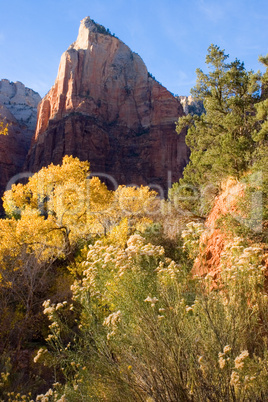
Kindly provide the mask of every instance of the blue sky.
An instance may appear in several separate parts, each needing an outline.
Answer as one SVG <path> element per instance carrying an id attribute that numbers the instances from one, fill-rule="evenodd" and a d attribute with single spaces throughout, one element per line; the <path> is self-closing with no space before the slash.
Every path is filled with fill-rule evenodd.
<path id="1" fill-rule="evenodd" d="M 262 67 L 258 62 L 258 56 L 268 54 L 268 0 L 107 0 L 0 0 L 1 19 L 0 30 L 0 78 L 6 78 L 12 81 L 21 81 L 27 86 L 39 92 L 43 97 L 55 81 L 61 55 L 76 39 L 81 19 L 88 16 L 108 28 L 142 57 L 149 71 L 171 92 L 181 95 L 188 95 L 196 80 L 195 70 L 199 67 L 205 69 L 204 62 L 208 46 L 213 43 L 226 50 L 232 60 L 236 57 L 245 63 L 246 68 L 256 71 Z"/>

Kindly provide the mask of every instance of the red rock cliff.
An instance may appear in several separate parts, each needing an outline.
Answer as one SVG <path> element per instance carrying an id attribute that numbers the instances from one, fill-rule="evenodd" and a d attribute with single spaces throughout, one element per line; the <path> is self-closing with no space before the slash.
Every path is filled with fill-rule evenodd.
<path id="1" fill-rule="evenodd" d="M 66 153 L 90 162 L 92 172 L 109 174 L 120 184 L 152 184 L 167 190 L 168 178 L 173 182 L 179 179 L 188 160 L 188 151 L 184 139 L 184 134 L 178 136 L 175 131 L 175 121 L 184 113 L 181 104 L 169 91 L 148 75 L 146 67 L 141 58 L 127 47 L 123 42 L 107 33 L 103 27 L 95 23 L 88 16 L 81 23 L 77 39 L 62 56 L 55 84 L 39 105 L 37 128 L 27 160 L 26 170 L 36 171 L 52 162 L 59 164 Z"/>

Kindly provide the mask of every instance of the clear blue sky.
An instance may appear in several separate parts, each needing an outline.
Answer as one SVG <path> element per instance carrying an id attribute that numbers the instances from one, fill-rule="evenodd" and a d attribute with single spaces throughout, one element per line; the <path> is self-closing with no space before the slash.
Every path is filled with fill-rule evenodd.
<path id="1" fill-rule="evenodd" d="M 0 78 L 6 78 L 12 81 L 21 81 L 27 86 L 39 92 L 43 97 L 55 81 L 61 54 L 76 40 L 81 18 L 88 16 L 106 27 L 142 57 L 149 71 L 166 87 L 175 94 L 188 95 L 191 87 L 195 85 L 195 71 L 198 67 L 203 68 L 207 49 L 212 42 L 225 49 L 231 60 L 237 58 L 245 62 L 246 68 L 256 71 L 261 67 L 258 61 L 258 56 L 268 54 L 268 0 L 262 0 L 62 0 L 0 0 L 1 19 L 0 28 Z"/>

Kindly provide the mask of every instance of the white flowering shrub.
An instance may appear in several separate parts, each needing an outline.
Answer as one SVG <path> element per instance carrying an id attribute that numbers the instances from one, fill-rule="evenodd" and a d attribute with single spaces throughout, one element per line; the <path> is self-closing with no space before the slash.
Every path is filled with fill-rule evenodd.
<path id="1" fill-rule="evenodd" d="M 182 231 L 181 237 L 183 238 L 183 249 L 187 251 L 188 251 L 189 256 L 194 259 L 198 254 L 199 253 L 199 249 L 200 243 L 199 241 L 200 237 L 204 231 L 204 224 L 199 222 L 188 222 L 190 223 L 186 224 L 186 229 Z"/>
<path id="2" fill-rule="evenodd" d="M 221 262 L 222 272 L 217 285 L 212 291 L 208 291 L 207 279 L 193 278 L 186 267 L 166 257 L 163 248 L 146 242 L 141 235 L 132 235 L 125 246 L 108 245 L 100 240 L 88 247 L 87 259 L 83 264 L 83 275 L 72 284 L 73 298 L 72 304 L 62 303 L 54 304 L 49 301 L 44 302 L 44 312 L 51 322 L 47 350 L 38 351 L 35 360 L 48 360 L 66 379 L 57 395 L 63 395 L 68 401 L 95 400 L 120 401 L 152 400 L 157 401 L 259 401 L 268 400 L 268 368 L 267 361 L 268 299 L 265 292 L 264 249 L 256 245 L 246 246 L 242 239 L 236 238 L 227 246 Z M 196 238 L 202 231 L 201 226 L 196 227 L 189 225 L 185 237 L 191 249 L 190 240 L 191 235 L 194 249 L 197 245 Z M 69 327 L 69 336 L 65 314 L 74 314 L 76 318 L 75 325 Z"/>

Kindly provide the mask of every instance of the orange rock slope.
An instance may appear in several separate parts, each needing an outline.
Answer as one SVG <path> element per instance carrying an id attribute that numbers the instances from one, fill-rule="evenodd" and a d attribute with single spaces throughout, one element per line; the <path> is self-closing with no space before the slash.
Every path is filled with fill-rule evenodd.
<path id="1" fill-rule="evenodd" d="M 193 275 L 205 276 L 209 273 L 211 277 L 216 278 L 221 269 L 221 256 L 226 244 L 226 233 L 218 228 L 217 227 L 217 220 L 230 212 L 234 217 L 238 217 L 237 204 L 237 196 L 242 196 L 244 187 L 242 184 L 233 179 L 229 179 L 222 187 L 222 192 L 216 199 L 213 207 L 205 223 L 206 229 L 200 239 L 200 251 L 199 255 L 196 259 L 192 271 Z"/>
<path id="2" fill-rule="evenodd" d="M 149 75 L 145 65 L 139 55 L 131 51 L 125 44 L 87 17 L 81 23 L 77 39 L 62 56 L 55 84 L 42 101 L 39 108 L 37 128 L 27 160 L 26 166 L 27 170 L 36 171 L 52 162 L 60 163 L 65 154 L 77 156 L 82 160 L 90 160 L 92 172 L 111 175 L 118 184 L 152 184 L 155 189 L 167 191 L 168 183 L 180 179 L 184 167 L 188 161 L 188 150 L 185 144 L 185 132 L 178 136 L 175 131 L 175 121 L 184 114 L 181 104 L 170 92 Z"/>
<path id="3" fill-rule="evenodd" d="M 241 223 L 248 225 L 259 233 L 260 233 L 267 223 L 262 221 L 262 229 L 258 225 L 254 227 L 254 217 L 252 221 L 243 218 L 238 208 L 238 199 L 244 196 L 246 185 L 233 179 L 228 179 L 226 183 L 222 187 L 222 193 L 216 199 L 213 207 L 205 223 L 205 230 L 202 234 L 199 243 L 199 253 L 193 265 L 192 274 L 198 277 L 205 277 L 208 275 L 212 280 L 211 285 L 211 289 L 218 288 L 222 270 L 226 263 L 232 265 L 232 260 L 226 259 L 226 252 L 231 245 L 234 244 L 239 237 L 235 237 L 230 233 L 228 233 L 228 227 L 221 229 L 217 228 L 217 222 L 220 218 L 230 214 Z M 262 242 L 252 244 L 256 248 L 262 250 L 260 257 L 260 264 L 263 266 L 265 278 L 264 286 L 267 293 L 268 291 L 268 261 L 267 244 Z"/>

